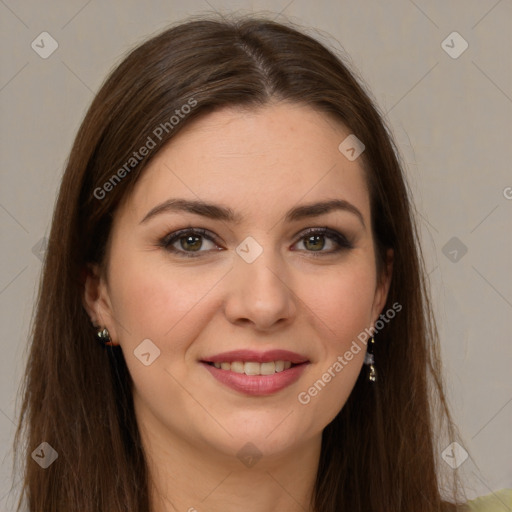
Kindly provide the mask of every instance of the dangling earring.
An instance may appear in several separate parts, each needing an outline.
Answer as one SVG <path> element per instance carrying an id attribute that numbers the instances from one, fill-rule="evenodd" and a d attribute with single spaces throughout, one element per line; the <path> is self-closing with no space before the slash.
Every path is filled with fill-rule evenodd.
<path id="1" fill-rule="evenodd" d="M 106 327 L 102 329 L 100 327 L 96 334 L 96 337 L 100 343 L 104 346 L 114 346 L 114 343 L 113 343 L 108 330 Z"/>
<path id="2" fill-rule="evenodd" d="M 377 374 L 376 369 L 374 365 L 375 361 L 374 356 L 374 348 L 375 342 L 373 336 L 367 346 L 367 351 L 365 357 L 364 364 L 369 366 L 368 380 L 372 382 L 376 382 L 377 378 Z"/>

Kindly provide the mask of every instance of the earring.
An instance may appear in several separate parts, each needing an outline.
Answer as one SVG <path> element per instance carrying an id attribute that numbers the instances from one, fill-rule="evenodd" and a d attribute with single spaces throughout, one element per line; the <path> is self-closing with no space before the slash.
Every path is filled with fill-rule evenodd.
<path id="1" fill-rule="evenodd" d="M 375 342 L 373 336 L 368 343 L 367 350 L 365 357 L 364 364 L 369 366 L 368 380 L 372 382 L 376 382 L 377 378 L 377 374 L 376 369 L 374 365 L 375 361 L 374 356 L 374 348 Z"/>
<path id="2" fill-rule="evenodd" d="M 101 344 L 105 346 L 114 346 L 114 343 L 113 343 L 108 330 L 106 327 L 102 329 L 100 327 L 96 334 L 96 337 Z"/>

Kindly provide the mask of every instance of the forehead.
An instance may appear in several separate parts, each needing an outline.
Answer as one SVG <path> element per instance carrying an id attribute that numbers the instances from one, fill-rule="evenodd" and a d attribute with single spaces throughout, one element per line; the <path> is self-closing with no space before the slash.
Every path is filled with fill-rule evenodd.
<path id="1" fill-rule="evenodd" d="M 273 215 L 294 205 L 324 199 L 343 199 L 355 204 L 365 217 L 369 216 L 369 200 L 361 158 L 350 162 L 337 147 L 351 132 L 331 116 L 306 106 L 282 102 L 254 109 L 227 108 L 208 114 L 189 124 L 162 149 L 147 166 L 129 198 L 130 210 L 140 216 L 153 206 L 172 197 L 207 200 L 228 206 L 244 217 Z"/>

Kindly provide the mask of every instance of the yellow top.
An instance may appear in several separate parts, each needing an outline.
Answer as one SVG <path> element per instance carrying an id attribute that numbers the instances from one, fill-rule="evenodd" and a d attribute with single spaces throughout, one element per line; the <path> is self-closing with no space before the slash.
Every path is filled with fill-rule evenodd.
<path id="1" fill-rule="evenodd" d="M 475 499 L 468 502 L 468 511 L 473 512 L 512 512 L 512 489 L 501 489 L 503 490 L 496 491 L 490 494 Z"/>

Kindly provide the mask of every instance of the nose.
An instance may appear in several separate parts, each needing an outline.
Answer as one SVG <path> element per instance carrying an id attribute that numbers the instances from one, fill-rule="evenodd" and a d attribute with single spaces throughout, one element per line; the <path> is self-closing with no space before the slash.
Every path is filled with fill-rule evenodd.
<path id="1" fill-rule="evenodd" d="M 279 328 L 292 322 L 297 310 L 297 298 L 292 289 L 291 281 L 280 258 L 270 250 L 263 250 L 262 254 L 252 263 L 248 263 L 242 258 L 237 255 L 235 258 L 234 267 L 229 274 L 229 287 L 225 304 L 225 314 L 231 323 L 239 325 L 252 324 L 254 330 L 267 331 Z"/>

